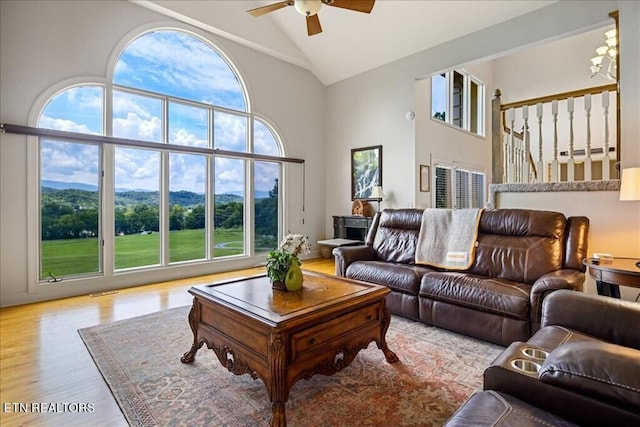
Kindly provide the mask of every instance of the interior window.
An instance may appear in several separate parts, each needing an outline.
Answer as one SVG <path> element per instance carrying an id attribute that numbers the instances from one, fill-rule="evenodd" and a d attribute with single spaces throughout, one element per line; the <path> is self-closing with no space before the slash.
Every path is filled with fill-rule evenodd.
<path id="1" fill-rule="evenodd" d="M 439 120 L 484 137 L 484 85 L 476 78 L 461 70 L 452 70 L 445 73 L 436 74 L 431 77 L 431 114 L 433 119 Z"/>

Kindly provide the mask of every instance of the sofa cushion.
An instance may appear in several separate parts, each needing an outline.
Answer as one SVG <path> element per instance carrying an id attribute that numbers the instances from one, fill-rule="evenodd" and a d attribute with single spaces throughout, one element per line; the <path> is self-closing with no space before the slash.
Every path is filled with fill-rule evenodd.
<path id="1" fill-rule="evenodd" d="M 532 427 L 536 426 L 547 427 L 553 426 L 560 427 L 577 426 L 577 425 L 507 394 L 494 391 L 481 391 L 473 394 L 456 412 L 446 423 L 445 427 L 495 426 L 510 427 Z"/>
<path id="2" fill-rule="evenodd" d="M 636 412 L 640 411 L 640 351 L 638 350 L 599 341 L 583 341 L 562 344 L 551 352 L 544 362 L 539 373 L 539 378 L 542 382 L 568 389 L 625 407 L 632 408 Z"/>
<path id="3" fill-rule="evenodd" d="M 383 261 L 410 264 L 415 264 L 415 252 L 422 219 L 422 211 L 414 209 L 399 209 L 390 211 L 386 210 L 381 212 L 374 240 L 373 241 L 373 248 L 379 260 Z"/>
<path id="4" fill-rule="evenodd" d="M 378 261 L 358 261 L 349 265 L 346 273 L 346 277 L 353 279 L 385 285 L 394 291 L 416 296 L 420 286 L 420 280 L 424 274 L 433 270 L 426 267 Z"/>
<path id="5" fill-rule="evenodd" d="M 475 262 L 468 271 L 477 275 L 500 278 L 518 282 L 531 284 L 544 274 L 561 269 L 563 265 L 564 236 L 566 220 L 563 214 L 555 212 L 513 209 L 485 210 L 480 218 L 478 245 L 476 252 Z"/>
<path id="6" fill-rule="evenodd" d="M 488 278 L 466 273 L 450 272 L 438 272 L 434 271 L 425 274 L 421 281 L 419 293 L 420 297 L 442 301 L 482 311 L 495 313 L 505 316 L 521 319 L 528 319 L 530 311 L 530 301 L 529 297 L 531 286 L 506 280 Z"/>

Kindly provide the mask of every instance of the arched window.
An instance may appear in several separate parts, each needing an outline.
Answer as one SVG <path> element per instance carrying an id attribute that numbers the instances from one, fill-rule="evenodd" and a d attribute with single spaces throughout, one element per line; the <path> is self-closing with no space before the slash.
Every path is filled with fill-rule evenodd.
<path id="1" fill-rule="evenodd" d="M 72 141 L 40 137 L 40 280 L 82 275 L 108 274 L 129 269 L 158 268 L 178 263 L 199 263 L 225 257 L 249 256 L 272 249 L 278 244 L 282 219 L 279 187 L 282 181 L 281 162 L 251 158 L 251 153 L 276 157 L 284 155 L 277 134 L 265 120 L 253 116 L 242 81 L 228 59 L 203 39 L 179 30 L 158 30 L 145 33 L 129 43 L 120 54 L 112 71 L 113 79 L 105 84 L 84 84 L 65 88 L 52 97 L 43 109 L 38 122 L 38 127 L 113 137 L 113 143 Z"/>

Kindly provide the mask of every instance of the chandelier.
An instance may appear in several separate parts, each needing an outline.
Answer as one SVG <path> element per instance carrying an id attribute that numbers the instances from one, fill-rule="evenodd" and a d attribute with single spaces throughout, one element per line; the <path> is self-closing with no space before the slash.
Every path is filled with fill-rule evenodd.
<path id="1" fill-rule="evenodd" d="M 591 77 L 598 75 L 600 75 L 610 80 L 617 81 L 617 65 L 618 45 L 616 29 L 613 29 L 605 32 L 605 45 L 601 46 L 596 49 L 597 56 L 591 58 L 591 64 L 590 69 L 592 74 Z"/>

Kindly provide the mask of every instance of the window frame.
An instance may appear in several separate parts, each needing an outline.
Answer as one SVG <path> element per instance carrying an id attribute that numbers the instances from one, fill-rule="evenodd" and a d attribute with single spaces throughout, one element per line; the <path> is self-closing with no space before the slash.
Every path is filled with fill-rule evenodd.
<path id="1" fill-rule="evenodd" d="M 110 278 L 128 276 L 135 282 L 141 274 L 152 279 L 160 276 L 166 278 L 167 268 L 178 271 L 183 264 L 188 264 L 190 275 L 211 273 L 211 264 L 226 263 L 231 268 L 241 259 L 255 258 L 253 212 L 255 208 L 253 174 L 255 162 L 261 157 L 269 157 L 268 161 L 278 164 L 279 193 L 277 202 L 278 214 L 278 227 L 276 239 L 280 241 L 286 228 L 284 224 L 287 215 L 282 211 L 285 188 L 285 163 L 292 161 L 302 164 L 302 160 L 285 158 L 281 136 L 270 121 L 252 111 L 249 95 L 242 75 L 221 49 L 205 37 L 180 26 L 172 26 L 132 32 L 113 50 L 107 77 L 80 77 L 61 81 L 42 93 L 34 103 L 27 122 L 35 127 L 51 100 L 73 87 L 100 86 L 103 91 L 103 136 L 108 139 L 113 133 L 113 95 L 116 90 L 163 99 L 163 142 L 140 141 L 140 148 L 151 148 L 148 144 L 153 144 L 163 157 L 169 158 L 169 153 L 204 154 L 207 158 L 207 168 L 210 172 L 207 181 L 207 199 L 211 199 L 205 206 L 209 218 L 213 213 L 213 165 L 216 157 L 226 155 L 244 159 L 244 250 L 242 254 L 228 257 L 213 257 L 213 242 L 209 243 L 207 238 L 206 259 L 170 263 L 168 254 L 162 254 L 169 246 L 168 236 L 161 238 L 161 254 L 159 265 L 121 270 L 115 269 L 114 236 L 114 153 L 118 142 L 111 143 L 87 142 L 100 145 L 99 151 L 101 175 L 99 190 L 99 232 L 100 252 L 99 259 L 100 271 L 95 274 L 67 276 L 62 283 L 64 288 L 81 287 L 89 281 L 99 284 L 111 283 Z M 152 31 L 178 31 L 197 38 L 221 56 L 236 76 L 244 97 L 246 111 L 235 110 L 123 86 L 113 83 L 114 67 L 119 56 L 130 42 Z M 188 146 L 168 144 L 168 109 L 172 101 L 182 105 L 190 105 L 209 109 L 211 119 L 215 110 L 244 117 L 247 123 L 246 147 L 244 152 L 217 154 L 213 148 L 213 121 L 209 121 L 208 148 L 195 147 L 192 151 Z M 28 225 L 28 273 L 29 293 L 41 292 L 51 288 L 49 281 L 40 278 L 41 234 L 41 183 L 40 138 L 56 141 L 55 138 L 28 135 Z M 271 133 L 280 156 L 258 155 L 253 157 L 254 139 L 253 127 L 257 120 Z M 160 230 L 168 229 L 169 214 L 168 201 L 160 202 Z M 160 172 L 161 192 L 168 192 L 169 166 Z M 212 220 L 208 229 L 212 235 L 214 229 Z M 138 140 L 126 140 L 135 146 Z M 208 196 L 210 186 L 212 195 Z"/>
<path id="2" fill-rule="evenodd" d="M 430 87 L 431 93 L 430 102 L 431 120 L 451 126 L 457 129 L 465 131 L 473 135 L 482 137 L 486 136 L 485 122 L 486 112 L 486 88 L 484 83 L 477 77 L 469 73 L 463 69 L 453 69 L 442 73 L 437 73 L 431 76 L 430 81 Z M 445 115 L 444 119 L 435 116 L 433 111 L 434 99 L 434 77 L 440 77 L 444 75 L 445 81 L 446 92 L 445 103 Z M 462 104 L 460 108 L 461 117 L 460 124 L 454 122 L 459 120 L 453 118 L 454 110 L 458 108 L 454 103 L 454 99 L 456 95 L 456 76 L 462 77 L 462 93 L 460 96 Z M 474 84 L 477 88 L 476 100 L 472 103 L 472 98 L 471 88 Z M 477 129 L 472 130 L 472 112 L 475 108 L 476 112 L 474 116 Z"/>

